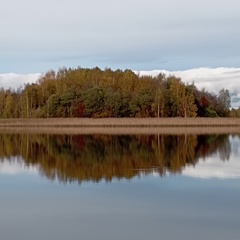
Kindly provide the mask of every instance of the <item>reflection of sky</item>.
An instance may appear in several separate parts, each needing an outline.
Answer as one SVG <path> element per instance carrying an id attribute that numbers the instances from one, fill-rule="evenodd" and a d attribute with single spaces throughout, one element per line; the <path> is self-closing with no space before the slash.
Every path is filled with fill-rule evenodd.
<path id="1" fill-rule="evenodd" d="M 101 240 L 120 240 L 124 239 L 139 240 L 150 240 L 161 239 L 168 240 L 179 239 L 190 240 L 215 239 L 222 240 L 239 238 L 240 208 L 240 187 L 237 169 L 239 169 L 238 157 L 239 149 L 239 140 L 234 138 L 231 142 L 233 151 L 229 160 L 224 162 L 220 160 L 218 154 L 199 162 L 195 168 L 189 167 L 184 170 L 182 175 L 167 175 L 162 178 L 154 176 L 146 176 L 136 177 L 130 180 L 116 180 L 106 183 L 102 180 L 100 183 L 84 182 L 79 185 L 74 183 L 70 184 L 60 184 L 55 181 L 51 182 L 37 174 L 28 174 L 37 172 L 37 167 L 28 170 L 19 158 L 12 159 L 10 163 L 6 160 L 0 166 L 0 225 L 1 239 L 9 239 L 40 240 L 44 239 L 59 240 L 77 240 L 81 239 L 88 240 L 96 239 Z M 219 181 L 219 178 L 228 178 L 228 181 Z M 207 173 L 203 172 L 206 167 L 210 169 Z M 220 175 L 222 167 L 226 170 L 222 170 L 225 175 Z"/>
<path id="2" fill-rule="evenodd" d="M 183 175 L 200 178 L 218 178 L 223 179 L 240 178 L 240 162 L 239 158 L 240 148 L 240 139 L 237 137 L 230 137 L 231 147 L 231 155 L 229 160 L 222 161 L 220 158 L 219 153 L 216 153 L 211 156 L 204 159 L 200 159 L 196 166 L 187 166 L 182 172 Z"/>
<path id="3" fill-rule="evenodd" d="M 11 160 L 7 159 L 4 159 L 0 161 L 0 174 L 14 175 L 19 174 L 28 174 L 37 173 L 37 171 L 36 167 L 30 166 L 26 166 L 21 157 L 11 157 Z"/>
<path id="4" fill-rule="evenodd" d="M 1 238 L 6 239 L 43 240 L 41 239 L 62 240 L 68 239 L 75 240 L 83 239 L 114 240 L 130 239 L 135 240 L 148 240 L 162 239 L 166 240 L 181 239 L 202 239 L 216 239 L 220 240 L 233 239 L 238 239 L 239 233 L 239 204 L 240 196 L 239 181 L 233 180 L 221 182 L 214 180 L 205 181 L 179 176 L 169 176 L 161 179 L 149 176 L 144 178 L 135 178 L 130 181 L 125 180 L 119 181 L 115 180 L 110 183 L 84 183 L 80 186 L 76 184 L 67 185 L 52 183 L 35 175 L 29 175 L 14 178 L 9 175 L 0 175 L 0 187 L 1 191 L 0 206 L 0 224 Z"/>

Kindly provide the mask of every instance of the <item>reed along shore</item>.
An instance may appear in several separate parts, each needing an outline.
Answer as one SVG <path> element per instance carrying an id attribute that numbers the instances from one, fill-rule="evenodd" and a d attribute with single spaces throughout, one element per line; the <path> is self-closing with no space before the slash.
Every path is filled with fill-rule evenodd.
<path id="1" fill-rule="evenodd" d="M 0 119 L 0 127 L 212 127 L 240 127 L 240 118 L 33 118 L 22 118 L 20 119 Z"/>
<path id="2" fill-rule="evenodd" d="M 22 119 L 0 119 L 0 133 L 9 132 L 10 133 L 19 132 L 45 133 L 58 134 L 190 134 L 194 133 L 199 134 L 206 134 L 210 133 L 217 134 L 229 133 L 240 134 L 240 118 L 35 118 L 37 119 L 29 118 Z"/>

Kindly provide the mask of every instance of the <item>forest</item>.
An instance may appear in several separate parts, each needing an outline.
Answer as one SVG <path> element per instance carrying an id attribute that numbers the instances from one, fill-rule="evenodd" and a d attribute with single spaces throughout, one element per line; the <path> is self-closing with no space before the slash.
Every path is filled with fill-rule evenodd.
<path id="1" fill-rule="evenodd" d="M 16 90 L 0 88 L 0 118 L 44 118 L 53 117 L 57 118 L 80 117 L 95 118 L 112 117 L 116 118 L 125 117 L 137 117 L 141 118 L 152 117 L 221 117 L 238 116 L 238 111 L 230 111 L 231 103 L 231 98 L 228 90 L 224 89 L 220 90 L 218 94 L 211 93 L 204 89 L 197 89 L 193 82 L 192 84 L 185 84 L 181 79 L 174 76 L 166 76 L 160 73 L 157 77 L 147 76 L 140 76 L 129 70 L 112 70 L 108 68 L 102 70 L 98 67 L 90 69 L 79 67 L 75 69 L 69 68 L 61 68 L 57 71 L 51 70 L 41 76 L 36 83 L 28 84 Z"/>

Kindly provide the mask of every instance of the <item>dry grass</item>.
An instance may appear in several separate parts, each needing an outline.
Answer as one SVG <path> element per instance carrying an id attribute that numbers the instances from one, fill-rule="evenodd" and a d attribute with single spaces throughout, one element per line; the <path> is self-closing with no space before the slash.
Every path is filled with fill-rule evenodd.
<path id="1" fill-rule="evenodd" d="M 222 126 L 226 127 L 235 126 L 240 126 L 240 118 L 158 118 L 97 118 L 38 118 L 34 119 L 28 118 L 30 119 L 0 119 L 0 127 L 24 127 L 22 126 L 33 127 L 174 127 L 195 127 L 218 126 Z"/>
<path id="2" fill-rule="evenodd" d="M 236 118 L 159 118 L 161 119 L 153 118 L 102 118 L 98 119 L 80 118 L 48 118 L 44 119 L 0 119 L 0 132 L 25 132 L 48 133 L 86 134 L 91 134 L 95 133 L 106 134 L 153 134 L 157 133 L 162 134 L 174 134 L 207 133 L 240 133 L 240 119 Z"/>

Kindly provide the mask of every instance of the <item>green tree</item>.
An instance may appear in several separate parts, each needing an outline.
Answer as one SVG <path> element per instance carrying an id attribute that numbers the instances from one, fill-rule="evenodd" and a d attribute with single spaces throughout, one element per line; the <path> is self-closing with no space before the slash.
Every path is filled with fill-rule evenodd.
<path id="1" fill-rule="evenodd" d="M 231 98 L 228 90 L 222 89 L 219 92 L 217 99 L 218 101 L 217 100 L 217 105 L 216 110 L 219 116 L 222 117 L 228 117 L 230 113 L 231 102 Z"/>
<path id="2" fill-rule="evenodd" d="M 134 95 L 130 104 L 130 108 L 133 114 L 133 116 L 140 117 L 151 117 L 153 114 L 152 110 L 153 98 L 151 92 L 146 89 Z"/>
<path id="3" fill-rule="evenodd" d="M 165 113 L 166 97 L 166 79 L 164 74 L 160 74 L 153 80 L 154 82 L 154 86 L 153 84 L 155 94 L 153 106 L 153 111 L 155 112 L 155 116 L 160 117 L 165 117 Z"/>
<path id="4" fill-rule="evenodd" d="M 2 87 L 0 90 L 0 117 L 3 117 L 3 114 L 5 106 L 5 94 L 6 94 L 4 89 Z"/>
<path id="5" fill-rule="evenodd" d="M 12 94 L 10 90 L 9 90 L 7 91 L 6 92 L 5 107 L 4 106 L 3 115 L 2 113 L 3 118 L 11 118 L 13 117 L 14 107 L 14 103 Z"/>
<path id="6" fill-rule="evenodd" d="M 93 87 L 82 93 L 82 99 L 84 107 L 84 113 L 86 117 L 97 117 L 102 116 L 102 111 L 104 110 L 105 102 L 105 92 L 103 88 L 97 87 Z"/>
<path id="7" fill-rule="evenodd" d="M 112 91 L 110 90 L 106 92 L 105 97 L 105 111 L 109 114 L 106 116 L 111 117 L 128 117 L 131 115 L 131 111 L 129 107 L 129 104 L 127 96 L 126 97 L 123 93 L 116 91 Z"/>

